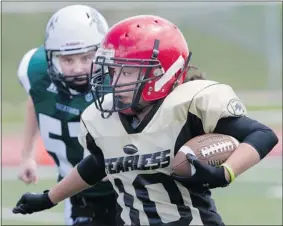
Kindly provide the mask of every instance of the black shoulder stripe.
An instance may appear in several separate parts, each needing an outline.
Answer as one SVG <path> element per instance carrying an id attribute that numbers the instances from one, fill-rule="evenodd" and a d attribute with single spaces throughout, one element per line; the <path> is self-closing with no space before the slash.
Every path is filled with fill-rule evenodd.
<path id="1" fill-rule="evenodd" d="M 84 123 L 83 119 L 81 119 L 81 122 L 84 124 L 85 128 L 88 132 L 89 134 L 89 131 L 86 126 L 85 121 Z"/>
<path id="2" fill-rule="evenodd" d="M 94 139 L 91 135 L 89 131 L 86 126 L 85 122 L 81 119 L 81 121 L 84 125 L 87 131 L 86 138 L 86 143 L 87 149 L 91 152 L 97 148 L 97 147 L 95 143 Z"/>

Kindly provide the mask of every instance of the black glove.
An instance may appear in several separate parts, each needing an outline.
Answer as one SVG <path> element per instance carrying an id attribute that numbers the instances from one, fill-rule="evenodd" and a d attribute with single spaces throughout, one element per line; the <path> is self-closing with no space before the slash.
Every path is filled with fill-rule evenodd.
<path id="1" fill-rule="evenodd" d="M 226 180 L 225 175 L 225 170 L 223 166 L 218 167 L 212 166 L 209 165 L 201 162 L 195 156 L 191 154 L 187 154 L 187 160 L 195 167 L 196 171 L 194 175 L 190 177 L 187 177 L 179 176 L 174 173 L 170 175 L 176 180 L 180 182 L 189 188 L 195 189 L 200 191 L 220 187 L 225 187 L 229 185 L 229 182 Z"/>
<path id="2" fill-rule="evenodd" d="M 13 208 L 13 213 L 16 214 L 20 213 L 21 214 L 32 214 L 32 213 L 41 211 L 47 209 L 51 208 L 58 204 L 53 204 L 50 199 L 48 195 L 48 190 L 43 193 L 44 194 L 26 193 L 24 194 L 17 203 L 16 205 L 17 206 Z"/>

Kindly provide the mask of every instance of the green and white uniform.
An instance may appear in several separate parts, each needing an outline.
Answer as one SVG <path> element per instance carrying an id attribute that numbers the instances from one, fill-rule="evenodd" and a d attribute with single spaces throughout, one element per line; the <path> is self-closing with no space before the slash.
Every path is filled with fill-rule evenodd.
<path id="1" fill-rule="evenodd" d="M 43 46 L 33 49 L 25 54 L 20 64 L 18 71 L 18 76 L 22 85 L 26 91 L 32 98 L 34 105 L 41 136 L 43 140 L 45 148 L 53 158 L 57 165 L 60 179 L 66 176 L 76 164 L 80 162 L 83 158 L 85 156 L 89 154 L 88 150 L 84 150 L 82 146 L 79 143 L 77 137 L 79 130 L 80 115 L 84 110 L 88 106 L 92 103 L 93 97 L 91 93 L 86 94 L 86 95 L 67 97 L 63 95 L 59 95 L 56 87 L 51 81 L 47 71 L 47 64 L 44 47 Z M 83 195 L 92 197 L 113 194 L 113 189 L 111 184 L 109 182 L 96 185 L 93 189 L 85 191 Z M 65 218 L 69 218 L 71 206 L 68 199 L 65 206 Z M 70 221 L 65 222 L 70 224 Z"/>

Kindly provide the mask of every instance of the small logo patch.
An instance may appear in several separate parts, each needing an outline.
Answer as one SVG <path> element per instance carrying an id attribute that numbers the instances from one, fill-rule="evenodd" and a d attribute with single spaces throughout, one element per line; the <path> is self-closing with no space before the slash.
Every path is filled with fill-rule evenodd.
<path id="1" fill-rule="evenodd" d="M 242 102 L 238 99 L 231 99 L 227 106 L 227 109 L 230 114 L 236 116 L 241 116 L 245 114 L 246 110 L 246 109 Z"/>
<path id="2" fill-rule="evenodd" d="M 89 102 L 93 100 L 93 97 L 91 93 L 89 93 L 85 95 L 85 101 Z"/>
<path id="3" fill-rule="evenodd" d="M 54 83 L 51 83 L 50 85 L 46 90 L 53 93 L 57 94 L 58 93 L 57 88 Z"/>

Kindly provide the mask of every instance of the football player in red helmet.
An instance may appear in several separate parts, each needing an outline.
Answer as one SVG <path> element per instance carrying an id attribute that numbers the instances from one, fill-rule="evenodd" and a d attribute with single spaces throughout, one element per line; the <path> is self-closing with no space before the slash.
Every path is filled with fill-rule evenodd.
<path id="1" fill-rule="evenodd" d="M 224 225 L 211 197 L 210 189 L 228 186 L 239 175 L 256 164 L 269 153 L 279 140 L 270 128 L 246 116 L 246 109 L 230 86 L 207 80 L 185 81 L 190 65 L 191 52 L 183 35 L 175 25 L 165 19 L 155 16 L 142 15 L 129 18 L 114 25 L 104 39 L 93 63 L 93 67 L 102 67 L 103 76 L 92 80 L 93 95 L 100 98 L 85 110 L 81 118 L 81 129 L 79 140 L 82 146 L 90 150 L 91 154 L 78 164 L 72 172 L 50 190 L 42 194 L 25 193 L 12 212 L 24 214 L 41 211 L 52 207 L 64 199 L 95 184 L 106 176 L 112 184 L 117 194 L 118 212 L 117 225 Z M 192 138 L 206 133 L 220 133 L 232 136 L 241 142 L 238 147 L 225 163 L 217 168 L 200 162 L 184 144 Z M 186 152 L 188 161 L 195 167 L 195 172 L 189 179 L 172 174 L 171 160 L 180 149 Z M 112 83 L 104 85 L 102 81 L 110 74 Z"/>
<path id="2" fill-rule="evenodd" d="M 112 83 L 108 87 L 99 85 L 95 80 L 93 89 L 95 96 L 99 96 L 111 88 L 113 93 L 113 106 L 107 109 L 102 106 L 103 98 L 95 102 L 100 111 L 104 113 L 110 113 L 109 116 L 114 112 L 122 112 L 125 114 L 134 114 L 149 110 L 148 106 L 152 106 L 152 103 L 156 103 L 166 97 L 178 84 L 182 84 L 185 78 L 191 55 L 184 37 L 180 30 L 173 24 L 159 17 L 143 16 L 138 16 L 118 23 L 105 38 L 103 44 L 99 50 L 95 66 L 99 65 L 103 66 L 105 73 L 109 71 L 112 78 Z"/>

